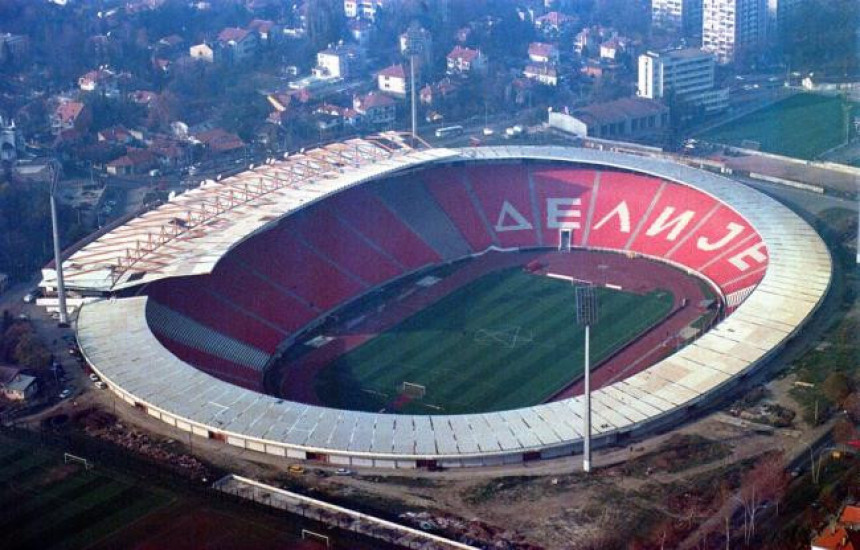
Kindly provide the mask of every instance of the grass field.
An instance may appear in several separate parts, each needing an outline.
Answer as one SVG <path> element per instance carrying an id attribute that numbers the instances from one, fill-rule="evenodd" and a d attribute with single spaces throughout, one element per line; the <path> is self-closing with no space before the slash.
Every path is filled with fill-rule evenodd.
<path id="1" fill-rule="evenodd" d="M 845 117 L 850 115 L 851 109 L 845 109 L 842 98 L 808 94 L 798 94 L 706 132 L 701 138 L 713 142 L 741 146 L 744 139 L 759 142 L 763 151 L 808 160 L 812 160 L 822 153 L 842 143 L 847 139 Z"/>
<path id="2" fill-rule="evenodd" d="M 383 410 L 417 414 L 450 414 L 508 409 L 539 404 L 580 376 L 583 369 L 583 330 L 575 324 L 574 287 L 568 282 L 530 274 L 515 268 L 492 273 L 474 281 L 343 356 L 325 368 L 317 378 L 315 389 L 320 400 L 328 406 L 369 411 Z M 667 290 L 641 295 L 601 288 L 597 290 L 602 319 L 592 332 L 592 362 L 599 362 L 666 316 L 672 308 L 673 297 Z M 402 398 L 400 386 L 405 381 L 427 386 L 425 398 L 408 401 Z"/>
<path id="3" fill-rule="evenodd" d="M 169 503 L 173 499 L 168 495 L 137 484 L 133 481 L 102 473 L 97 470 L 85 471 L 80 465 L 64 465 L 62 455 L 0 436 L 0 510 L 0 548 L 7 550 L 18 548 L 79 548 L 88 546 L 132 522 Z"/>

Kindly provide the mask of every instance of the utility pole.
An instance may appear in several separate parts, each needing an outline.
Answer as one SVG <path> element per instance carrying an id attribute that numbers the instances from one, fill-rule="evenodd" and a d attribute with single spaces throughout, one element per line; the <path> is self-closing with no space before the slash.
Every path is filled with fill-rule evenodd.
<path id="1" fill-rule="evenodd" d="M 68 325 L 68 316 L 66 302 L 65 288 L 62 267 L 57 210 L 56 203 L 56 193 L 59 182 L 59 170 L 56 159 L 53 159 L 51 165 L 50 204 L 52 227 L 55 268 L 57 279 L 57 286 L 59 313 L 59 325 Z"/>
<path id="2" fill-rule="evenodd" d="M 598 322 L 598 303 L 594 287 L 590 285 L 575 287 L 577 323 L 584 328 L 584 383 L 583 406 L 583 471 L 587 473 L 591 471 L 591 409 L 590 366 L 590 327 Z"/>
<path id="3" fill-rule="evenodd" d="M 411 105 L 411 132 L 412 146 L 414 149 L 417 139 L 417 117 L 416 94 L 415 58 L 414 51 L 413 53 L 410 48 L 410 83 Z"/>

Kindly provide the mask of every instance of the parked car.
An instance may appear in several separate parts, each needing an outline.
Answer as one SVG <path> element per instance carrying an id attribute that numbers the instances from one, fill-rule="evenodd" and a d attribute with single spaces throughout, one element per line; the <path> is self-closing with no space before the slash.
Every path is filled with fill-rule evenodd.
<path id="1" fill-rule="evenodd" d="M 106 384 L 104 382 L 100 381 L 96 381 L 94 384 L 94 386 L 98 389 L 104 389 L 106 388 Z"/>
<path id="2" fill-rule="evenodd" d="M 289 473 L 298 474 L 303 474 L 305 470 L 303 466 L 296 464 L 292 464 L 288 466 L 288 471 Z"/>
<path id="3" fill-rule="evenodd" d="M 335 475 L 340 476 L 349 476 L 355 473 L 351 470 L 344 468 L 337 468 L 339 469 L 335 470 Z"/>
<path id="4" fill-rule="evenodd" d="M 68 398 L 71 394 L 72 390 L 67 388 L 60 392 L 58 396 L 60 400 Z"/>
<path id="5" fill-rule="evenodd" d="M 89 375 L 89 379 L 94 382 L 98 382 L 99 381 L 99 377 L 94 373 L 90 373 Z"/>

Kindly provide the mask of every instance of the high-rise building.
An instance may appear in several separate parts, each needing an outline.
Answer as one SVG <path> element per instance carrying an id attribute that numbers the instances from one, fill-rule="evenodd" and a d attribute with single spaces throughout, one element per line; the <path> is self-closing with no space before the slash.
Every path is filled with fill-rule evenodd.
<path id="1" fill-rule="evenodd" d="M 702 31 L 702 20 L 703 0 L 652 0 L 652 26 L 684 36 L 700 36 Z"/>
<path id="2" fill-rule="evenodd" d="M 763 44 L 767 27 L 767 17 L 766 0 L 703 0 L 703 11 L 702 49 L 714 53 L 718 62 L 723 64 L 738 61 L 756 53 Z"/>
<path id="3" fill-rule="evenodd" d="M 728 105 L 728 89 L 715 89 L 715 55 L 692 48 L 657 52 L 648 52 L 638 57 L 638 80 L 637 95 L 644 98 L 678 100 L 700 107 L 705 113 L 713 113 L 726 109 Z"/>
<path id="4" fill-rule="evenodd" d="M 767 34 L 768 40 L 772 40 L 778 37 L 779 28 L 787 23 L 786 21 L 804 0 L 767 0 Z"/>

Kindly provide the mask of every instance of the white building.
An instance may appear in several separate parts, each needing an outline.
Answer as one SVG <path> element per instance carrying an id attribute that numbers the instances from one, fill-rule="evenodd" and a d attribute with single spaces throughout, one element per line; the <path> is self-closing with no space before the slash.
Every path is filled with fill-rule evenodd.
<path id="1" fill-rule="evenodd" d="M 361 18 L 374 21 L 379 8 L 383 7 L 385 1 L 381 0 L 344 0 L 344 13 L 347 18 Z"/>
<path id="2" fill-rule="evenodd" d="M 318 52 L 317 57 L 317 65 L 314 70 L 314 74 L 321 78 L 347 78 L 357 70 L 362 60 L 361 50 L 356 47 L 341 44 Z"/>
<path id="3" fill-rule="evenodd" d="M 701 36 L 702 25 L 703 0 L 651 0 L 652 9 L 651 20 L 653 26 L 673 33 L 688 36 Z"/>
<path id="4" fill-rule="evenodd" d="M 714 53 L 719 63 L 731 63 L 756 53 L 763 43 L 767 26 L 766 0 L 703 0 L 703 11 L 702 49 Z"/>
<path id="5" fill-rule="evenodd" d="M 463 75 L 475 72 L 483 74 L 487 69 L 487 60 L 483 53 L 479 50 L 455 46 L 446 58 L 448 74 L 459 74 Z"/>
<path id="6" fill-rule="evenodd" d="M 409 87 L 408 83 L 409 79 L 406 69 L 401 64 L 395 64 L 382 70 L 377 73 L 377 81 L 378 89 L 382 92 L 394 95 L 402 98 L 406 96 Z"/>
<path id="7" fill-rule="evenodd" d="M 688 103 L 702 107 L 706 113 L 718 112 L 728 107 L 728 89 L 714 89 L 715 81 L 715 56 L 695 48 L 658 52 L 648 52 L 638 57 L 638 78 L 637 95 L 644 98 L 655 99 L 669 98 L 682 100 Z"/>
<path id="8" fill-rule="evenodd" d="M 194 45 L 189 48 L 189 54 L 192 59 L 213 63 L 215 55 L 213 50 L 207 43 L 202 43 L 200 44 Z"/>

